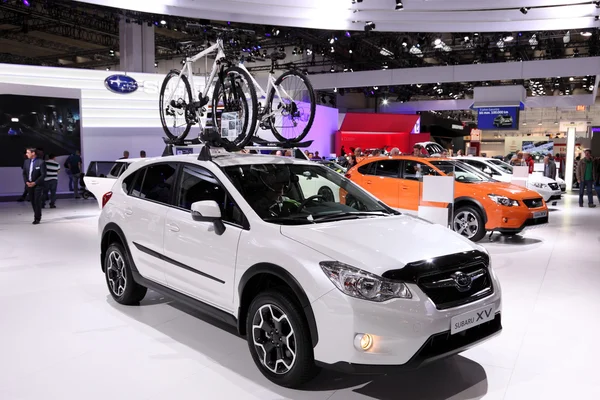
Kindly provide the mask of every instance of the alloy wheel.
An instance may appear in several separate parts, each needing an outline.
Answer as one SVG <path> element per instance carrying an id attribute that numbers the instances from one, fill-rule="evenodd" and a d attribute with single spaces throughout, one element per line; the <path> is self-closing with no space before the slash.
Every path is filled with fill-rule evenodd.
<path id="1" fill-rule="evenodd" d="M 454 221 L 454 231 L 470 239 L 474 237 L 478 233 L 479 229 L 479 224 L 476 216 L 473 212 L 467 211 L 461 211 L 455 216 Z"/>
<path id="2" fill-rule="evenodd" d="M 272 304 L 267 304 L 260 307 L 256 312 L 253 318 L 252 327 L 252 336 L 255 349 L 263 366 L 273 373 L 280 375 L 287 374 L 293 367 L 296 360 L 296 340 L 295 333 L 287 315 L 278 307 Z"/>
<path id="3" fill-rule="evenodd" d="M 122 255 L 116 251 L 112 251 L 108 257 L 109 261 L 106 272 L 111 291 L 118 297 L 121 297 L 124 293 L 126 288 L 127 282 L 127 278 L 125 268 L 125 263 L 124 259 Z"/>

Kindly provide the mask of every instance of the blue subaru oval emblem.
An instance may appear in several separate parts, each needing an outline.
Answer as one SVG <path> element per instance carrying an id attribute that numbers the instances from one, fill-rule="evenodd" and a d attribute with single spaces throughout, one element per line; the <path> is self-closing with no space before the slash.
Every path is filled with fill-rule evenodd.
<path id="1" fill-rule="evenodd" d="M 105 79 L 105 85 L 107 89 L 115 93 L 124 94 L 133 93 L 138 89 L 138 85 L 137 81 L 133 78 L 129 76 L 125 75 L 111 75 Z"/>

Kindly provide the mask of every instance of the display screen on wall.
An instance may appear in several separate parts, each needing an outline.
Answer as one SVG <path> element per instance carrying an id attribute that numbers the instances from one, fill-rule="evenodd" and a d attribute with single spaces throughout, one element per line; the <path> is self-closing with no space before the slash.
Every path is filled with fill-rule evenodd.
<path id="1" fill-rule="evenodd" d="M 478 129 L 483 130 L 518 130 L 519 124 L 519 107 L 490 107 L 488 108 L 478 108 Z"/>
<path id="2" fill-rule="evenodd" d="M 80 131 L 79 99 L 59 99 L 44 97 L 1 94 L 0 99 L 0 167 L 21 167 L 24 162 L 24 155 L 26 147 L 35 147 L 43 150 L 46 155 L 53 153 L 56 157 L 70 155 L 81 148 Z"/>
<path id="3" fill-rule="evenodd" d="M 553 154 L 554 146 L 554 142 L 544 141 L 537 142 L 529 141 L 523 141 L 522 146 L 522 151 L 529 153 L 533 156 L 544 156 L 549 154 Z"/>

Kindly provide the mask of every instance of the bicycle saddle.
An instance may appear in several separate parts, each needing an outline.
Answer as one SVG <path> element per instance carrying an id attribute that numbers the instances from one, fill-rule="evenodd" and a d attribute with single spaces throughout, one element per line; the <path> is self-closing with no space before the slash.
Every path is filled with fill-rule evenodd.
<path id="1" fill-rule="evenodd" d="M 269 58 L 274 61 L 282 60 L 286 58 L 286 53 L 284 52 L 274 52 L 269 55 Z"/>

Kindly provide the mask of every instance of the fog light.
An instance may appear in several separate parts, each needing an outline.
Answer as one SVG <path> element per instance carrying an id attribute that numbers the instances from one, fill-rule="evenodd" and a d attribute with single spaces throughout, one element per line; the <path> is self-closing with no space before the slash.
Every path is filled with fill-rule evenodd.
<path id="1" fill-rule="evenodd" d="M 506 223 L 508 222 L 508 218 L 503 218 L 503 222 Z"/>
<path id="2" fill-rule="evenodd" d="M 373 337 L 369 334 L 357 334 L 355 338 L 355 347 L 360 350 L 365 351 L 367 351 L 372 348 L 373 344 Z"/>

